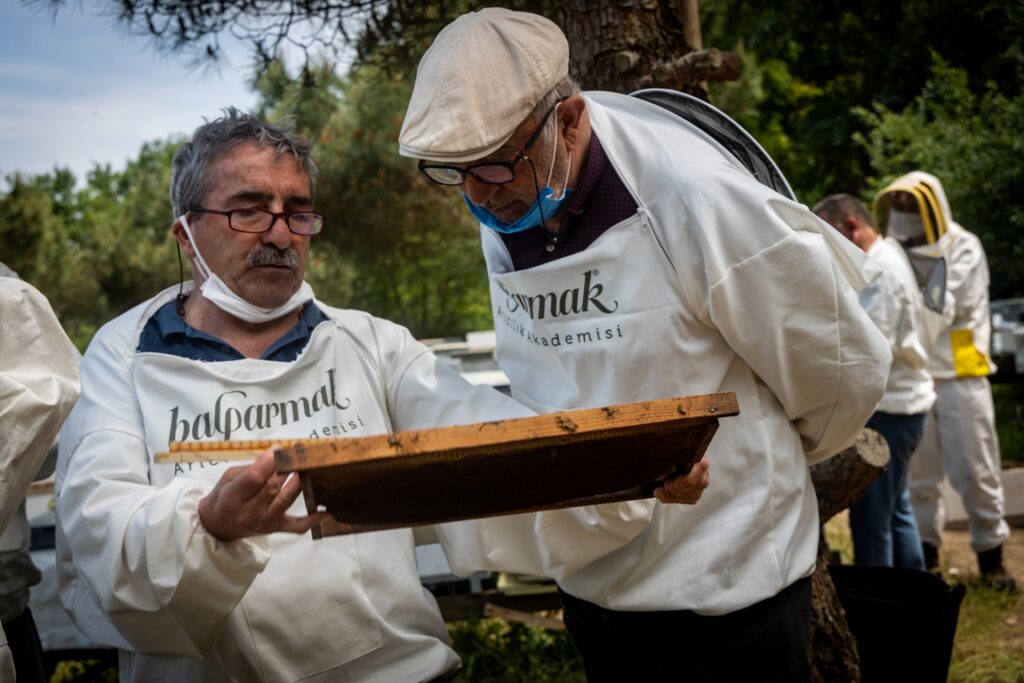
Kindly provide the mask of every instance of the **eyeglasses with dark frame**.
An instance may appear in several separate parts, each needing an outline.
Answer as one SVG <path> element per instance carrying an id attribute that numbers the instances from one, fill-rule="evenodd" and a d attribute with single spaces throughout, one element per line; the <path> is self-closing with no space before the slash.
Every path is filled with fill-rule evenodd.
<path id="1" fill-rule="evenodd" d="M 271 230 L 276 220 L 282 219 L 291 232 L 298 235 L 307 236 L 321 233 L 327 218 L 321 214 L 313 212 L 273 212 L 259 208 L 243 208 L 228 210 L 218 210 L 199 207 L 193 207 L 188 210 L 194 213 L 206 213 L 226 216 L 229 228 L 238 232 L 253 233 L 262 233 Z"/>
<path id="2" fill-rule="evenodd" d="M 561 100 L 548 110 L 535 130 L 519 149 L 511 160 L 504 162 L 485 161 L 465 167 L 442 164 L 437 164 L 420 161 L 418 165 L 418 170 L 434 183 L 450 186 L 462 185 L 468 175 L 485 184 L 503 184 L 515 180 L 515 166 L 523 160 L 528 158 L 525 152 L 537 139 L 542 131 L 547 120 L 551 114 L 561 102 Z"/>

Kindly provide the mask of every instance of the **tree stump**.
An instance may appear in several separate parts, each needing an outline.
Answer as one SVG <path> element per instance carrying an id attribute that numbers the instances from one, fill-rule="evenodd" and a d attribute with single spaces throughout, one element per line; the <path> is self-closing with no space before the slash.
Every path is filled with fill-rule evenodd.
<path id="1" fill-rule="evenodd" d="M 812 577 L 812 618 L 809 653 L 813 683 L 860 682 L 860 668 L 856 645 L 828 570 L 829 548 L 824 535 L 823 526 L 831 518 L 851 505 L 884 469 L 889 459 L 888 446 L 879 433 L 865 427 L 854 444 L 837 455 L 811 468 L 812 481 L 817 495 L 820 521 L 822 528 L 815 571 Z"/>

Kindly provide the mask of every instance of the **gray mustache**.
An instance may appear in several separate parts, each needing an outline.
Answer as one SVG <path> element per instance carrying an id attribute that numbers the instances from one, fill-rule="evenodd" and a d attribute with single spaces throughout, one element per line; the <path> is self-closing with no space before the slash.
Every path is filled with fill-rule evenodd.
<path id="1" fill-rule="evenodd" d="M 251 267 L 262 266 L 284 266 L 290 268 L 295 268 L 300 265 L 301 259 L 295 250 L 291 248 L 280 250 L 271 245 L 265 245 L 258 248 L 249 254 L 247 258 L 247 265 Z"/>

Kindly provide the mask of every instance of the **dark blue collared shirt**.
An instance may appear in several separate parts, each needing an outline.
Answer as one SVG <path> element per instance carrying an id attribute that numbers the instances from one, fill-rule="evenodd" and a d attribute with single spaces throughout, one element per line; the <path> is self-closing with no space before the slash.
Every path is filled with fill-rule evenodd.
<path id="1" fill-rule="evenodd" d="M 222 340 L 188 325 L 177 311 L 176 302 L 172 300 L 158 309 L 156 313 L 148 320 L 141 334 L 137 351 L 163 353 L 200 361 L 213 362 L 244 359 L 244 355 Z M 308 343 L 315 327 L 329 319 L 313 302 L 306 304 L 297 324 L 271 345 L 262 355 L 260 359 L 284 362 L 290 362 L 296 359 Z"/>

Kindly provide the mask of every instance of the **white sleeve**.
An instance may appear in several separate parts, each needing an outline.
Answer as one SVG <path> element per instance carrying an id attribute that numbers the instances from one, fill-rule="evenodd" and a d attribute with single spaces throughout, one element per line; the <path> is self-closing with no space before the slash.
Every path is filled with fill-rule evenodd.
<path id="1" fill-rule="evenodd" d="M 806 231 L 793 231 L 789 236 L 730 268 L 710 289 L 707 315 L 729 344 L 773 392 L 800 433 L 806 455 L 812 464 L 835 454 L 852 443 L 882 397 L 892 359 L 889 345 L 859 304 L 855 290 L 846 282 L 821 235 Z"/>
<path id="2" fill-rule="evenodd" d="M 858 292 L 858 299 L 861 306 L 892 348 L 897 348 L 897 331 L 899 324 L 899 303 L 893 300 L 894 293 L 889 289 L 883 289 L 883 279 L 888 276 L 884 274 Z"/>
<path id="3" fill-rule="evenodd" d="M 124 641 L 116 645 L 156 654 L 201 657 L 211 650 L 225 621 L 269 559 L 268 542 L 262 536 L 224 544 L 206 532 L 198 520 L 197 503 L 207 493 L 199 482 L 180 479 L 160 488 L 149 484 L 149 458 L 127 359 L 110 346 L 101 329 L 82 362 L 83 395 L 61 433 L 57 478 L 58 561 L 62 564 L 60 588 L 63 602 L 80 628 L 99 642 L 111 641 L 107 625 L 96 631 L 97 615 L 82 605 L 98 608 Z"/>
<path id="4" fill-rule="evenodd" d="M 924 340 L 928 337 L 924 324 L 924 305 L 920 300 L 914 301 L 908 299 L 915 293 L 909 293 L 901 298 L 899 304 L 899 320 L 897 326 L 894 354 L 899 354 L 899 358 L 910 367 L 916 370 L 926 368 L 928 361 L 928 351 Z"/>
<path id="5" fill-rule="evenodd" d="M 920 323 L 922 316 L 923 302 L 916 291 L 908 291 L 888 269 L 903 264 L 884 262 L 880 264 L 883 273 L 873 282 L 859 291 L 858 298 L 862 307 L 885 338 L 894 355 L 909 367 L 916 369 L 924 368 L 927 363 L 927 352 L 920 341 L 926 337 Z"/>
<path id="6" fill-rule="evenodd" d="M 438 525 L 434 529 L 453 571 L 460 575 L 479 570 L 505 571 L 561 578 L 622 547 L 644 530 L 650 522 L 656 501 L 644 500 L 506 516 Z M 471 385 L 454 370 L 441 362 L 403 330 L 404 336 L 388 346 L 405 365 L 388 390 L 392 419 L 396 430 L 418 429 L 528 416 L 535 414 L 526 407 L 491 387 Z"/>
<path id="7" fill-rule="evenodd" d="M 653 499 L 573 508 L 450 523 L 436 526 L 437 535 L 454 574 L 466 575 L 478 570 L 503 571 L 562 579 L 610 553 L 620 549 L 639 535 L 650 523 L 656 503 Z"/>
<path id="8" fill-rule="evenodd" d="M 10 278 L 0 278 L 0 410 L 0 499 L 0 532 L 4 529 L 22 500 L 52 444 L 62 423 L 74 404 L 79 392 L 78 353 L 64 332 L 45 297 L 29 284 Z"/>
<path id="9" fill-rule="evenodd" d="M 953 328 L 968 328 L 972 330 L 976 347 L 983 353 L 988 355 L 990 341 L 988 332 L 990 328 L 989 291 L 990 281 L 987 260 L 981 244 L 977 237 L 972 234 L 964 234 L 959 238 L 966 244 L 956 249 L 950 264 L 947 280 L 947 289 L 952 292 L 955 310 Z"/>

